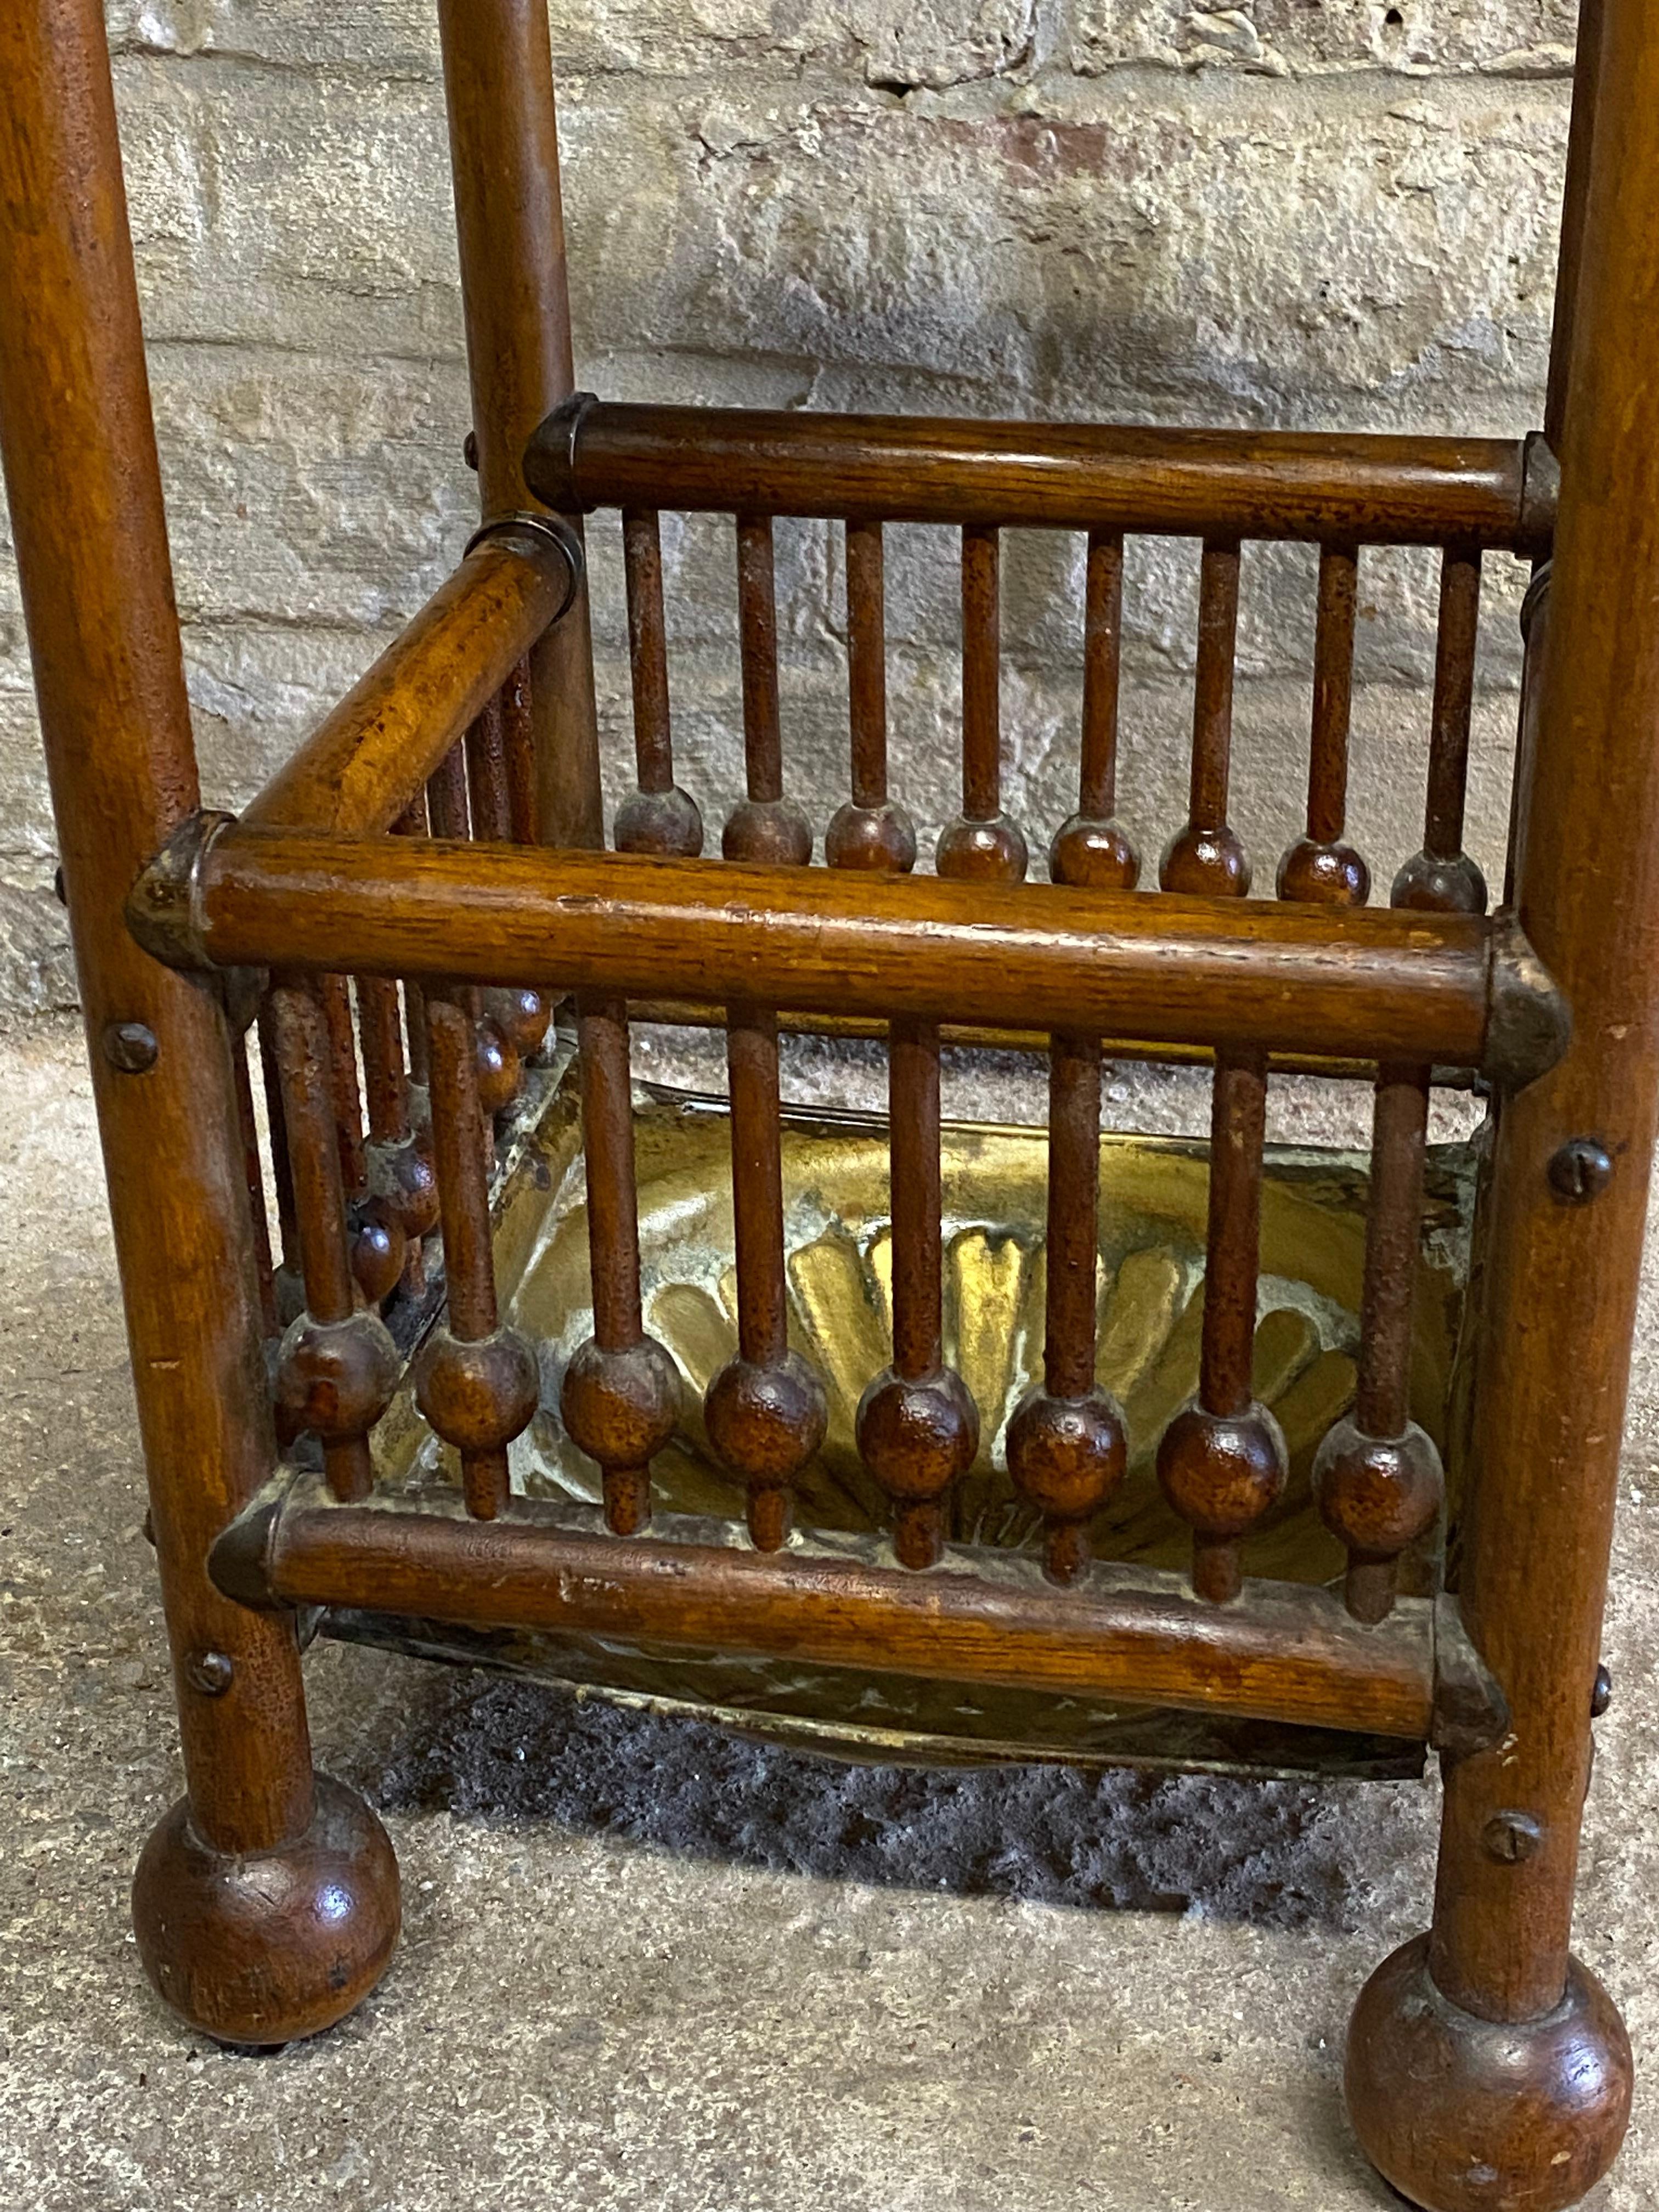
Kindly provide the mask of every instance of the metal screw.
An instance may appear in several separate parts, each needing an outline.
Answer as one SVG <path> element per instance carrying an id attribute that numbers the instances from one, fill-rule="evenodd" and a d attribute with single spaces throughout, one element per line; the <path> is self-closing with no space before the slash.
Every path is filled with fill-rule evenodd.
<path id="1" fill-rule="evenodd" d="M 102 1048 L 106 1057 L 117 1070 L 131 1074 L 146 1072 L 155 1066 L 159 1052 L 158 1042 L 153 1031 L 143 1023 L 133 1021 L 108 1024 L 102 1033 Z"/>
<path id="2" fill-rule="evenodd" d="M 185 1675 L 191 1687 L 205 1696 L 220 1696 L 230 1686 L 234 1673 L 233 1662 L 227 1654 L 216 1650 L 192 1653 L 185 1662 Z"/>
<path id="3" fill-rule="evenodd" d="M 1547 1170 L 1548 1179 L 1556 1195 L 1567 1204 L 1587 1203 L 1607 1188 L 1613 1172 L 1613 1160 L 1603 1145 L 1590 1138 L 1574 1138 L 1563 1144 L 1550 1159 Z"/>
<path id="4" fill-rule="evenodd" d="M 1482 1831 L 1482 1843 L 1489 1856 L 1504 1863 L 1517 1863 L 1530 1857 L 1538 1849 L 1542 1835 L 1540 1825 L 1534 1818 L 1523 1813 L 1506 1810 L 1492 1816 Z"/>
<path id="5" fill-rule="evenodd" d="M 1596 1667 L 1591 1695 L 1590 1710 L 1592 1718 L 1598 1718 L 1606 1712 L 1611 1704 L 1613 1692 L 1613 1682 L 1610 1669 L 1604 1662 Z"/>
<path id="6" fill-rule="evenodd" d="M 54 869 L 53 884 L 54 896 L 60 905 L 68 906 L 65 874 L 63 866 L 60 861 Z"/>
<path id="7" fill-rule="evenodd" d="M 476 430 L 468 430 L 464 441 L 463 454 L 465 466 L 476 472 L 479 465 L 479 450 Z"/>

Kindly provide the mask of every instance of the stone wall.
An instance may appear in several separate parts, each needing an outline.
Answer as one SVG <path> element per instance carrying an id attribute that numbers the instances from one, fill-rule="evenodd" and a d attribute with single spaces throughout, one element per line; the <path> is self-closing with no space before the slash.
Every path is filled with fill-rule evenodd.
<path id="1" fill-rule="evenodd" d="M 1176 0 L 554 0 L 580 374 L 610 396 L 1231 424 L 1522 432 L 1537 421 L 1547 354 L 1574 22 L 1560 0 L 1273 0 L 1206 9 Z M 112 0 L 110 24 L 196 727 L 210 798 L 238 805 L 435 585 L 465 539 L 472 486 L 459 457 L 467 411 L 435 34 L 430 0 Z M 1432 643 L 1433 560 L 1379 553 L 1363 563 L 1352 821 L 1383 879 L 1417 842 Z M 1080 653 L 1081 544 L 1022 534 L 1008 544 L 1004 634 L 1011 803 L 1040 845 L 1073 803 Z M 1235 812 L 1256 854 L 1259 889 L 1294 828 L 1304 775 L 1315 563 L 1310 550 L 1246 550 Z M 15 577 L 0 571 L 0 1016 L 73 1002 Z M 1194 630 L 1195 549 L 1143 540 L 1130 556 L 1122 803 L 1152 853 L 1182 817 Z M 896 785 L 927 825 L 954 805 L 957 611 L 949 534 L 897 531 L 889 561 Z M 739 782 L 732 564 L 726 525 L 666 525 L 672 662 L 682 773 L 716 823 Z M 788 773 L 822 825 L 845 783 L 844 628 L 837 544 L 822 526 L 779 526 Z M 1500 867 L 1522 574 L 1504 558 L 1490 563 L 1473 800 L 1475 850 Z M 593 531 L 598 652 L 611 757 L 626 744 L 620 565 L 613 521 Z"/>

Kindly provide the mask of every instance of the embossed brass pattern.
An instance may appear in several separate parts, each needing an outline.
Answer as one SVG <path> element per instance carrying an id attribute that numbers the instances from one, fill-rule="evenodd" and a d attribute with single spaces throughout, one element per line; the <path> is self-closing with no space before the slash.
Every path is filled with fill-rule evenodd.
<path id="1" fill-rule="evenodd" d="M 484 1635 L 354 1617 L 330 1628 L 509 1667 L 855 1757 L 1131 1760 L 1285 1771 L 1413 1771 L 1420 1761 L 1407 1746 L 1304 1730 L 944 1686 L 766 1662 L 637 1651 L 533 1637 Z M 1099 1379 L 1121 1402 L 1131 1449 L 1127 1481 L 1091 1532 L 1097 1555 L 1182 1571 L 1191 1534 L 1165 1504 L 1154 1475 L 1158 1438 L 1197 1385 L 1208 1166 L 1201 1143 L 1111 1134 L 1101 1139 Z M 1340 1579 L 1345 1557 L 1311 1507 L 1310 1474 L 1320 1439 L 1352 1402 L 1364 1233 L 1365 1168 L 1358 1155 L 1272 1150 L 1262 1193 L 1261 1293 L 1253 1387 L 1285 1429 L 1291 1474 L 1284 1499 L 1244 1549 L 1246 1573 L 1321 1583 Z M 885 1123 L 853 1113 L 787 1111 L 783 1155 L 791 1340 L 823 1375 L 830 1407 L 825 1443 L 796 1483 L 797 1522 L 828 1532 L 883 1526 L 886 1504 L 855 1452 L 852 1423 L 861 1389 L 890 1358 L 890 1235 Z M 981 1447 L 952 1499 L 952 1540 L 1036 1552 L 1041 1530 L 1009 1480 L 1002 1443 L 1006 1419 L 1042 1362 L 1046 1139 L 1039 1128 L 952 1124 L 945 1130 L 945 1346 L 981 1407 Z M 680 1427 L 653 1470 L 659 1509 L 743 1521 L 744 1486 L 716 1462 L 702 1428 L 702 1395 L 737 1342 L 729 1149 L 724 1102 L 641 1087 L 635 1095 L 641 1261 L 647 1326 L 671 1350 L 686 1383 Z M 500 1202 L 496 1243 L 502 1316 L 541 1348 L 542 1408 L 513 1450 L 513 1484 L 527 1494 L 598 1498 L 599 1473 L 562 1431 L 556 1413 L 564 1364 L 592 1326 L 586 1220 L 574 1095 L 568 1076 L 550 1097 Z M 1448 1425 L 1474 1182 L 1474 1152 L 1461 1146 L 1433 1153 L 1421 1253 L 1412 1385 L 1413 1413 L 1457 1464 Z M 444 1471 L 447 1455 L 400 1404 L 379 1437 L 381 1480 Z M 1404 1588 L 1428 1589 L 1435 1566 L 1425 1552 L 1405 1562 Z"/>

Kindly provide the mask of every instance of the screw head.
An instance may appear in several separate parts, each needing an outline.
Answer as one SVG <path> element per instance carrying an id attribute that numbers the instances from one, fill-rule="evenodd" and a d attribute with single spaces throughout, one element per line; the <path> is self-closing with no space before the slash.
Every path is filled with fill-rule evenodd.
<path id="1" fill-rule="evenodd" d="M 1537 1850 L 1543 1838 L 1540 1824 L 1532 1816 L 1518 1811 L 1504 1810 L 1492 1816 L 1482 1831 L 1482 1844 L 1490 1857 L 1503 1863 L 1516 1863 L 1530 1857 Z"/>
<path id="2" fill-rule="evenodd" d="M 1548 1180 L 1557 1197 L 1567 1204 L 1584 1204 L 1605 1191 L 1612 1178 L 1614 1165 L 1605 1146 L 1592 1138 L 1574 1138 L 1563 1144 L 1551 1158 L 1547 1170 Z"/>
<path id="3" fill-rule="evenodd" d="M 204 1696 L 220 1696 L 229 1687 L 234 1675 L 234 1665 L 228 1656 L 216 1650 L 193 1652 L 186 1661 L 184 1671 L 189 1686 Z"/>
<path id="4" fill-rule="evenodd" d="M 109 1024 L 104 1030 L 101 1042 L 106 1059 L 118 1071 L 134 1074 L 147 1072 L 155 1064 L 160 1048 L 154 1032 L 141 1022 L 131 1021 Z"/>
<path id="5" fill-rule="evenodd" d="M 464 440 L 463 455 L 465 465 L 471 470 L 476 472 L 479 465 L 479 448 L 476 430 L 468 430 Z"/>
<path id="6" fill-rule="evenodd" d="M 1610 1669 L 1605 1662 L 1600 1662 L 1596 1668 L 1592 1689 L 1590 1710 L 1592 1718 L 1598 1718 L 1606 1712 L 1611 1704 L 1613 1693 L 1613 1681 Z"/>
<path id="7" fill-rule="evenodd" d="M 59 905 L 67 906 L 68 902 L 65 873 L 62 863 L 58 862 L 55 866 L 53 878 L 53 893 Z"/>

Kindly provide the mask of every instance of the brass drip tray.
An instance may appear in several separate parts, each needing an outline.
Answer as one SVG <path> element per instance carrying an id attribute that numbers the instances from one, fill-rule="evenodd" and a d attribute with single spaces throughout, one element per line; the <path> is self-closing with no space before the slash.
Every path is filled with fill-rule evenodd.
<path id="1" fill-rule="evenodd" d="M 1420 1771 L 1422 1747 L 1386 1739 L 765 1660 L 642 1649 L 597 1639 L 461 1631 L 437 1624 L 337 1613 L 328 1632 L 526 1674 L 623 1701 L 681 1711 L 824 1753 L 861 1759 L 1164 1764 L 1213 1770 L 1394 1775 Z M 1185 1139 L 1108 1134 L 1101 1139 L 1099 1377 L 1122 1405 L 1131 1446 L 1127 1482 L 1091 1532 L 1098 1557 L 1181 1571 L 1191 1540 L 1157 1488 L 1153 1457 L 1164 1426 L 1197 1385 L 1207 1183 L 1206 1146 Z M 1366 1161 L 1348 1153 L 1270 1148 L 1264 1176 L 1255 1387 L 1284 1427 L 1291 1465 L 1285 1499 L 1245 1548 L 1246 1573 L 1322 1584 L 1340 1577 L 1343 1556 L 1311 1507 L 1309 1477 L 1319 1440 L 1352 1400 L 1364 1235 Z M 830 1415 L 824 1446 L 797 1485 L 797 1522 L 827 1532 L 880 1529 L 886 1512 L 854 1449 L 853 1420 L 863 1385 L 890 1358 L 890 1234 L 885 1122 L 872 1115 L 785 1109 L 782 1152 L 792 1339 L 826 1378 Z M 1002 1447 L 1006 1418 L 1042 1364 L 1047 1147 L 1041 1128 L 947 1123 L 943 1144 L 945 1346 L 981 1408 L 981 1449 L 954 1500 L 954 1541 L 1035 1553 L 1038 1522 L 1010 1484 Z M 744 1489 L 714 1461 L 701 1424 L 702 1393 L 736 1345 L 729 1123 L 724 1100 L 641 1086 L 635 1096 L 641 1247 L 647 1325 L 672 1352 L 686 1383 L 680 1431 L 653 1465 L 654 1498 L 664 1510 L 742 1522 Z M 543 1409 L 513 1449 L 514 1486 L 529 1495 L 598 1499 L 599 1472 L 563 1435 L 555 1413 L 565 1363 L 592 1328 L 586 1227 L 574 1068 L 568 1063 L 520 1137 L 499 1202 L 496 1251 L 502 1314 L 540 1347 Z M 1416 1304 L 1412 1412 L 1445 1450 L 1455 1501 L 1458 1456 L 1449 1432 L 1474 1199 L 1474 1146 L 1431 1147 Z M 459 1469 L 419 1420 L 406 1389 L 376 1437 L 382 1483 L 459 1480 Z M 1404 1563 L 1406 1588 L 1427 1590 L 1438 1573 L 1438 1544 Z"/>

